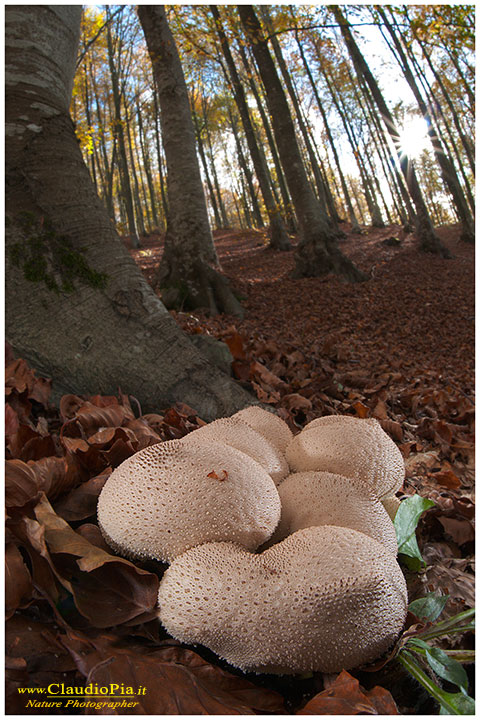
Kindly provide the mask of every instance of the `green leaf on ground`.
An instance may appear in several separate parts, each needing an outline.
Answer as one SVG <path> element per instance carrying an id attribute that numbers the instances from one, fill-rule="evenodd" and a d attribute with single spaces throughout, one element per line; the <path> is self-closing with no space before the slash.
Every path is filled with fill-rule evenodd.
<path id="1" fill-rule="evenodd" d="M 394 524 L 396 532 L 399 554 L 405 556 L 405 561 L 408 567 L 413 570 L 419 570 L 424 561 L 419 550 L 415 535 L 415 531 L 421 516 L 423 512 L 434 506 L 434 502 L 419 495 L 413 495 L 402 501 L 395 516 Z"/>
<path id="2" fill-rule="evenodd" d="M 448 600 L 448 595 L 438 595 L 434 593 L 429 593 L 424 597 L 413 601 L 409 604 L 408 608 L 416 617 L 433 622 L 440 616 Z"/>

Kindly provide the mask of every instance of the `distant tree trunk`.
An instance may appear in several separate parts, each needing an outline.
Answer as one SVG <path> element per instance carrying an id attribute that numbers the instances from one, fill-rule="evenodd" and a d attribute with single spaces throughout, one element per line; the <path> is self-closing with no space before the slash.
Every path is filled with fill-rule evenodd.
<path id="1" fill-rule="evenodd" d="M 166 194 L 165 181 L 163 169 L 163 161 L 162 157 L 160 136 L 159 119 L 158 94 L 155 79 L 153 82 L 153 94 L 155 118 L 155 142 L 157 158 L 157 164 L 159 176 L 160 192 L 162 203 L 163 217 L 165 225 L 168 212 L 168 203 Z"/>
<path id="2" fill-rule="evenodd" d="M 273 33 L 273 29 L 271 24 L 269 10 L 264 6 L 260 6 L 260 13 L 271 36 L 271 41 L 275 56 L 289 96 L 292 104 L 308 157 L 315 183 L 318 199 L 323 206 L 325 211 L 330 210 L 330 221 L 337 234 L 341 234 L 338 225 L 337 214 L 331 211 L 333 209 L 329 205 L 327 196 L 330 190 L 325 185 L 307 127 L 294 85 L 283 56 L 281 48 L 277 38 Z"/>
<path id="3" fill-rule="evenodd" d="M 405 184 L 403 176 L 399 171 L 397 164 L 392 156 L 385 132 L 384 126 L 378 116 L 375 104 L 368 86 L 362 78 L 361 83 L 362 96 L 365 100 L 366 121 L 370 123 L 376 130 L 379 142 L 375 144 L 379 155 L 383 160 L 382 164 L 385 169 L 385 173 L 390 179 L 390 186 L 394 188 L 394 202 L 396 194 L 397 200 L 398 212 L 402 225 L 410 224 L 414 225 L 415 219 L 415 211 Z"/>
<path id="4" fill-rule="evenodd" d="M 220 15 L 216 6 L 210 6 L 215 23 L 222 50 L 228 69 L 230 80 L 233 88 L 235 101 L 237 106 L 257 178 L 270 222 L 270 245 L 276 249 L 281 250 L 290 249 L 291 245 L 278 207 L 271 192 L 269 176 L 265 161 L 261 156 L 250 117 L 244 91 L 238 73 L 226 36 L 221 25 Z"/>
<path id="5" fill-rule="evenodd" d="M 255 79 L 253 75 L 245 49 L 242 44 L 239 44 L 238 51 L 248 78 L 249 86 L 254 97 L 261 120 L 263 130 L 267 139 L 268 145 L 275 169 L 276 179 L 282 200 L 285 219 L 288 230 L 292 233 L 297 232 L 297 226 L 292 207 L 292 203 L 285 180 L 283 171 L 266 112 L 263 105 Z M 276 205 L 279 206 L 279 199 L 274 180 L 269 172 L 269 178 L 272 192 L 275 198 Z M 257 145 L 262 158 L 263 165 L 268 168 L 267 162 L 263 150 L 261 141 L 257 138 Z"/>
<path id="6" fill-rule="evenodd" d="M 93 394 L 116 394 L 119 389 L 138 398 L 144 412 L 158 411 L 176 401 L 188 403 L 206 420 L 227 415 L 255 401 L 231 379 L 209 364 L 198 352 L 150 288 L 114 230 L 102 202 L 95 193 L 90 176 L 82 157 L 68 112 L 79 36 L 81 5 L 55 6 L 26 5 L 5 7 L 5 81 L 6 89 L 5 124 L 7 140 L 5 148 L 6 190 L 6 336 L 16 352 L 46 377 L 52 377 L 56 397 L 64 393 Z M 59 292 L 51 288 L 56 282 Z"/>
<path id="7" fill-rule="evenodd" d="M 434 125 L 426 104 L 418 87 L 401 44 L 383 9 L 378 7 L 378 12 L 392 39 L 404 75 L 417 101 L 420 110 L 427 124 L 427 130 L 437 162 L 440 167 L 442 178 L 451 195 L 459 219 L 463 227 L 462 238 L 469 242 L 474 242 L 475 236 L 474 222 L 461 188 L 453 165 L 445 154 L 443 146 Z"/>
<path id="8" fill-rule="evenodd" d="M 215 154 L 213 150 L 213 145 L 209 128 L 209 124 L 207 106 L 205 97 L 201 95 L 201 101 L 203 116 L 203 128 L 205 132 L 206 146 L 210 163 L 211 174 L 216 194 L 216 200 L 222 220 L 222 226 L 226 228 L 229 224 L 226 209 L 223 201 L 222 194 L 218 178 L 215 161 Z"/>
<path id="9" fill-rule="evenodd" d="M 253 183 L 252 174 L 246 160 L 243 150 L 237 126 L 237 120 L 229 110 L 229 115 L 230 125 L 234 136 L 237 152 L 238 161 L 244 176 L 251 200 L 253 216 L 255 220 L 255 227 L 264 227 L 263 219 L 260 210 Z"/>
<path id="10" fill-rule="evenodd" d="M 308 77 L 319 109 L 330 146 L 334 157 L 335 163 L 339 177 L 348 214 L 351 225 L 352 232 L 357 233 L 361 230 L 354 211 L 350 196 L 342 169 L 335 143 L 329 126 L 327 117 L 314 80 L 301 43 L 298 36 L 298 31 L 295 31 L 297 45 L 302 59 L 303 65 Z"/>
<path id="11" fill-rule="evenodd" d="M 86 65 L 84 69 L 83 80 L 84 78 L 84 105 L 88 132 L 90 132 L 93 126 L 90 107 L 90 94 L 88 84 L 88 65 Z M 92 148 L 92 150 L 89 156 L 90 160 L 92 179 L 96 190 L 98 193 L 98 187 L 95 163 L 95 156 Z"/>
<path id="12" fill-rule="evenodd" d="M 445 85 L 432 60 L 430 55 L 427 50 L 424 42 L 422 42 L 415 33 L 417 41 L 421 47 L 422 53 L 438 85 L 451 114 L 452 119 L 468 159 L 472 173 L 475 175 L 475 151 L 472 143 L 465 133 L 461 125 L 460 120 Z"/>
<path id="13" fill-rule="evenodd" d="M 198 149 L 203 168 L 208 190 L 210 202 L 214 215 L 215 227 L 218 229 L 222 227 L 222 221 L 219 212 L 215 194 L 211 179 L 202 138 L 200 125 L 198 117 L 195 111 L 193 111 L 192 115 L 194 123 Z"/>
<path id="14" fill-rule="evenodd" d="M 238 5 L 238 12 L 253 51 L 263 82 L 276 141 L 300 228 L 300 242 L 296 254 L 296 276 L 319 276 L 334 272 L 342 275 L 352 281 L 364 280 L 365 276 L 339 250 L 334 232 L 330 226 L 328 216 L 315 197 L 308 181 L 295 134 L 294 126 L 286 98 L 258 20 L 251 5 Z"/>
<path id="15" fill-rule="evenodd" d="M 136 225 L 139 229 L 142 236 L 145 236 L 146 232 L 143 213 L 140 196 L 140 190 L 132 143 L 130 122 L 128 110 L 126 106 L 125 97 L 123 97 L 125 114 L 125 128 L 127 139 L 128 148 L 130 160 L 130 171 L 133 181 L 134 192 L 133 195 L 134 205 L 136 213 Z"/>
<path id="16" fill-rule="evenodd" d="M 139 136 L 142 158 L 148 187 L 153 224 L 155 229 L 159 229 L 159 221 L 157 211 L 157 201 L 152 174 L 149 148 L 146 134 L 144 132 L 141 108 L 137 104 L 137 117 L 139 132 Z"/>
<path id="17" fill-rule="evenodd" d="M 112 85 L 112 92 L 115 112 L 114 125 L 114 130 L 117 140 L 117 144 L 119 163 L 119 169 L 123 200 L 128 222 L 128 230 L 132 246 L 138 248 L 140 244 L 136 227 L 132 192 L 130 182 L 123 124 L 121 112 L 121 96 L 118 79 L 118 73 L 115 62 L 112 35 L 110 23 L 107 21 L 107 37 L 108 59 Z M 109 12 L 107 9 L 107 20 L 109 16 Z"/>
<path id="18" fill-rule="evenodd" d="M 360 176 L 365 198 L 370 215 L 372 226 L 381 228 L 385 226 L 374 194 L 371 190 L 371 185 L 365 171 L 363 161 L 358 150 L 358 142 L 355 135 L 352 124 L 349 120 L 349 115 L 341 97 L 341 93 L 337 93 L 326 69 L 322 65 L 322 72 L 328 87 L 334 105 L 340 117 L 357 165 Z"/>
<path id="19" fill-rule="evenodd" d="M 460 153 L 458 139 L 454 137 L 453 131 L 450 120 L 434 92 L 425 72 L 416 58 L 410 46 L 404 43 L 403 47 L 410 62 L 424 91 L 424 94 L 427 100 L 427 106 L 438 127 L 442 125 L 449 141 L 444 143 L 449 150 L 447 154 L 451 163 L 454 164 L 452 153 L 456 158 L 458 169 L 462 178 L 471 213 L 475 214 L 475 202 L 469 180 L 464 167 L 464 160 Z"/>
<path id="20" fill-rule="evenodd" d="M 370 70 L 354 39 L 349 26 L 342 13 L 339 6 L 330 6 L 331 10 L 339 24 L 341 32 L 358 75 L 364 78 L 369 87 L 376 104 L 397 151 L 400 165 L 403 174 L 416 211 L 416 230 L 422 250 L 448 257 L 450 254 L 434 231 L 415 172 L 408 159 L 402 153 L 399 140 L 400 136 L 392 115 L 387 106 L 379 87 Z"/>
<path id="21" fill-rule="evenodd" d="M 169 306 L 208 307 L 213 314 L 220 311 L 241 315 L 243 310 L 224 277 L 217 271 L 218 261 L 211 233 L 196 151 L 195 135 L 186 85 L 180 61 L 173 37 L 167 24 L 164 6 L 140 6 L 137 10 L 145 35 L 156 79 L 161 116 L 162 136 L 167 165 L 168 218 L 164 252 L 159 273 L 158 284 L 162 291 L 162 298 Z"/>
<path id="22" fill-rule="evenodd" d="M 116 155 L 116 137 L 114 134 L 112 153 L 112 162 L 109 162 L 105 139 L 105 121 L 102 113 L 95 76 L 95 73 L 91 72 L 92 85 L 95 98 L 95 103 L 98 126 L 99 126 L 100 148 L 104 169 L 104 199 L 108 213 L 113 222 L 116 222 L 113 199 L 113 179 L 114 165 L 113 160 Z"/>

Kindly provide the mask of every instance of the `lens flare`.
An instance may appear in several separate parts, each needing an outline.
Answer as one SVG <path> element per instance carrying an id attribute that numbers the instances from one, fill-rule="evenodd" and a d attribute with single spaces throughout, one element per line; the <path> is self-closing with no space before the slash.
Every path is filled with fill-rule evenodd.
<path id="1" fill-rule="evenodd" d="M 399 140 L 401 152 L 411 159 L 417 158 L 428 146 L 428 130 L 427 125 L 424 119 L 419 117 L 411 117 L 406 122 L 403 128 L 400 132 Z"/>

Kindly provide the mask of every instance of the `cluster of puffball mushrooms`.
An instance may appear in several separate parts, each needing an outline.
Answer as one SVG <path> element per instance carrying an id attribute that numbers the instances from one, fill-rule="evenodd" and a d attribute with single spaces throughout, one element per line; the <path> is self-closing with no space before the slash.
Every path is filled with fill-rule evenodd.
<path id="1" fill-rule="evenodd" d="M 377 659 L 393 645 L 404 624 L 407 604 L 406 582 L 396 560 L 397 546 L 393 519 L 398 503 L 395 494 L 404 481 L 404 463 L 398 448 L 375 420 L 331 415 L 313 420 L 295 437 L 283 419 L 255 405 L 195 430 L 180 440 L 172 440 L 145 448 L 123 462 L 109 477 L 98 499 L 98 521 L 105 539 L 117 552 L 131 558 L 153 558 L 170 564 L 159 586 L 159 618 L 168 632 L 183 643 L 204 645 L 231 664 L 245 671 L 287 674 L 321 671 L 327 673 L 354 668 Z"/>

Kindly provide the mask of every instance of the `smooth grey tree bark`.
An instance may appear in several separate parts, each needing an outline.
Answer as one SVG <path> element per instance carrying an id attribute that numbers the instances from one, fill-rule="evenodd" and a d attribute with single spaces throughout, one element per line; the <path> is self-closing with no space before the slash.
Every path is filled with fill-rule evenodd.
<path id="1" fill-rule="evenodd" d="M 167 183 L 168 215 L 164 254 L 161 262 L 157 284 L 161 291 L 162 300 L 169 306 L 190 308 L 201 307 L 209 308 L 212 313 L 225 312 L 241 316 L 242 308 L 224 276 L 220 273 L 218 260 L 213 242 L 196 150 L 195 135 L 187 89 L 180 60 L 173 36 L 168 25 L 164 6 L 154 5 L 139 5 L 137 11 L 144 33 L 155 76 L 159 102 L 162 139 L 167 165 Z"/>
<path id="2" fill-rule="evenodd" d="M 144 279 L 111 224 L 106 209 L 97 196 L 77 142 L 69 111 L 82 6 L 51 6 L 27 5 L 5 7 L 6 30 L 5 34 L 6 130 L 6 336 L 16 352 L 44 375 L 53 378 L 56 395 L 67 392 L 111 394 L 121 390 L 137 397 L 144 412 L 158 410 L 177 400 L 190 404 L 206 420 L 228 414 L 256 401 L 227 376 L 208 363 L 179 328 Z"/>

